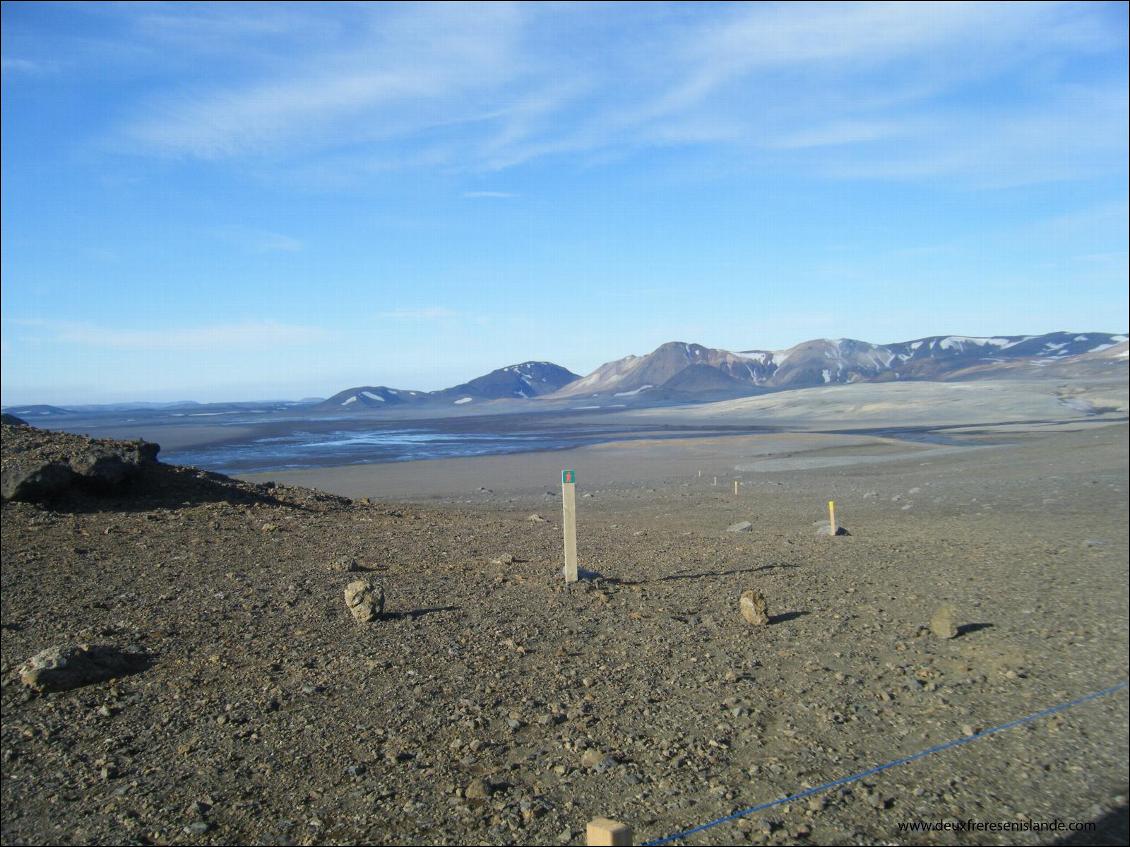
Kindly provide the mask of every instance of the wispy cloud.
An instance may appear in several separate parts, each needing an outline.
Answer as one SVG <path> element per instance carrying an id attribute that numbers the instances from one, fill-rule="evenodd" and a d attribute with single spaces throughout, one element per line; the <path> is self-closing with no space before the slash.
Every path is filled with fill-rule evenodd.
<path id="1" fill-rule="evenodd" d="M 420 308 L 400 308 L 378 313 L 379 318 L 390 320 L 405 321 L 431 321 L 448 319 L 456 317 L 458 313 L 448 308 L 442 307 L 424 307 Z"/>
<path id="2" fill-rule="evenodd" d="M 250 252 L 259 254 L 274 253 L 291 253 L 301 251 L 304 247 L 304 243 L 300 240 L 291 236 L 267 230 L 245 227 L 228 227 L 217 231 L 217 237 Z"/>
<path id="3" fill-rule="evenodd" d="M 23 58 L 13 57 L 3 57 L 0 61 L 0 69 L 4 75 L 13 74 L 25 74 L 36 75 L 51 72 L 56 69 L 54 64 L 41 62 Z"/>
<path id="4" fill-rule="evenodd" d="M 139 330 L 115 328 L 93 323 L 30 319 L 11 321 L 16 325 L 39 331 L 42 340 L 52 343 L 71 344 L 88 347 L 138 351 L 261 349 L 265 346 L 294 346 L 310 344 L 324 340 L 326 332 L 318 327 L 287 324 L 271 321 L 252 321 L 241 323 Z"/>
<path id="5" fill-rule="evenodd" d="M 1073 69 L 1093 56 L 1125 54 L 1127 37 L 1121 11 L 1105 4 L 1039 3 L 842 3 L 734 4 L 638 8 L 496 3 L 492 4 L 350 4 L 308 11 L 298 6 L 112 6 L 98 12 L 116 17 L 128 49 L 178 69 L 176 86 L 158 83 L 123 107 L 116 142 L 136 153 L 248 165 L 287 178 L 345 187 L 393 170 L 495 171 L 551 159 L 583 164 L 671 147 L 722 147 L 744 167 L 787 168 L 839 179 L 923 180 L 956 177 L 976 186 L 1083 177 L 1125 164 L 1125 81 Z M 499 197 L 507 192 L 468 191 L 464 197 Z"/>

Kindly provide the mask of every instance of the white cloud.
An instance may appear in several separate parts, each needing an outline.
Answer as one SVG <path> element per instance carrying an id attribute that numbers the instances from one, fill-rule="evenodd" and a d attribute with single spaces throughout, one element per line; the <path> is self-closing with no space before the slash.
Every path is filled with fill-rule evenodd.
<path id="1" fill-rule="evenodd" d="M 270 346 L 295 346 L 315 343 L 324 340 L 326 333 L 319 327 L 285 324 L 272 321 L 252 321 L 241 323 L 139 330 L 114 328 L 87 322 L 39 320 L 13 320 L 13 324 L 41 330 L 47 342 L 99 348 L 142 351 L 181 350 L 254 349 Z"/>

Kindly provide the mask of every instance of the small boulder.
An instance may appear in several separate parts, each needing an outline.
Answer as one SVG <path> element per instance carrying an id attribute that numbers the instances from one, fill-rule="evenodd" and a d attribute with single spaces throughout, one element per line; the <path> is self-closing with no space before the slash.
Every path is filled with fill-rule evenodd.
<path id="1" fill-rule="evenodd" d="M 344 593 L 346 605 L 355 619 L 360 622 L 370 622 L 376 620 L 383 611 L 384 603 L 384 593 L 381 587 L 365 579 L 360 579 L 352 582 L 347 585 Z"/>
<path id="2" fill-rule="evenodd" d="M 747 532 L 751 532 L 752 528 L 752 523 L 748 521 L 739 521 L 727 527 L 727 532 L 742 533 Z"/>
<path id="3" fill-rule="evenodd" d="M 88 644 L 67 644 L 46 649 L 27 660 L 20 668 L 20 680 L 27 686 L 39 692 L 68 690 L 85 685 L 104 681 L 138 671 L 145 665 L 146 656 L 142 653 L 125 651 L 108 645 Z"/>
<path id="4" fill-rule="evenodd" d="M 490 560 L 492 565 L 508 565 L 514 563 L 516 560 L 512 554 L 508 553 L 504 553 Z"/>
<path id="5" fill-rule="evenodd" d="M 533 513 L 526 518 L 527 521 L 537 523 L 546 523 L 547 521 L 545 518 L 536 513 Z"/>
<path id="6" fill-rule="evenodd" d="M 956 611 L 953 606 L 946 604 L 937 609 L 930 621 L 931 632 L 940 639 L 951 639 L 957 636 L 958 632 L 956 621 Z"/>
<path id="7" fill-rule="evenodd" d="M 743 617 L 749 624 L 756 626 L 762 626 L 770 623 L 767 609 L 767 601 L 761 593 L 753 590 L 747 590 L 740 596 L 740 610 Z"/>

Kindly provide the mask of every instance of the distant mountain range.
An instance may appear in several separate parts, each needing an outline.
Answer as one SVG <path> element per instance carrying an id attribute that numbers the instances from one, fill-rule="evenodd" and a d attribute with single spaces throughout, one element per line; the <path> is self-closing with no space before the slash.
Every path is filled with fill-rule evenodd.
<path id="1" fill-rule="evenodd" d="M 999 336 L 993 337 L 937 336 L 885 345 L 849 339 L 816 339 L 779 351 L 749 350 L 736 353 L 679 342 L 668 342 L 646 356 L 631 356 L 608 363 L 558 392 L 554 397 L 640 397 L 645 394 L 656 400 L 689 400 L 701 395 L 738 395 L 821 385 L 901 380 L 952 380 L 1039 372 L 1051 366 L 1060 371 L 1070 365 L 1114 363 L 1127 361 L 1127 334 L 1057 332 L 1039 336 Z"/>
<path id="2" fill-rule="evenodd" d="M 672 341 L 643 356 L 629 356 L 603 364 L 584 378 L 551 362 L 530 361 L 504 367 L 454 387 L 431 392 L 376 386 L 351 387 L 325 400 L 273 401 L 275 411 L 357 412 L 419 407 L 421 411 L 444 409 L 469 409 L 499 401 L 539 401 L 573 405 L 576 401 L 595 401 L 594 406 L 633 406 L 718 400 L 774 391 L 834 384 L 904 380 L 956 380 L 1044 375 L 1050 377 L 1125 375 L 1129 356 L 1127 334 L 1057 332 L 1038 336 L 936 336 L 884 345 L 849 339 L 819 339 L 803 342 L 783 351 L 749 350 L 734 352 Z M 51 418 L 84 412 L 148 408 L 180 409 L 179 416 L 193 417 L 235 412 L 254 404 L 144 404 L 65 408 L 43 405 L 5 407 L 4 411 L 29 420 Z"/>

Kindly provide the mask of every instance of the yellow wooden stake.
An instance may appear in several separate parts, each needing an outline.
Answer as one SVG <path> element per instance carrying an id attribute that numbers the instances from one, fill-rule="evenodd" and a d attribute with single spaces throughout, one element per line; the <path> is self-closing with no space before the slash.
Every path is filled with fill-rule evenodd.
<path id="1" fill-rule="evenodd" d="M 829 518 L 830 534 L 833 536 L 837 535 L 838 529 L 835 512 L 835 502 L 829 499 L 828 504 Z"/>
<path id="2" fill-rule="evenodd" d="M 622 823 L 605 818 L 596 818 L 587 824 L 586 833 L 586 842 L 589 847 L 616 847 L 632 844 L 632 831 L 630 827 Z"/>
<path id="3" fill-rule="evenodd" d="M 735 480 L 733 484 L 734 488 L 734 495 L 736 496 L 738 495 L 739 485 L 739 481 Z"/>
<path id="4" fill-rule="evenodd" d="M 564 547 L 565 566 L 564 570 L 566 583 L 577 582 L 578 576 L 576 537 L 575 471 L 571 470 L 562 470 L 562 491 Z"/>

